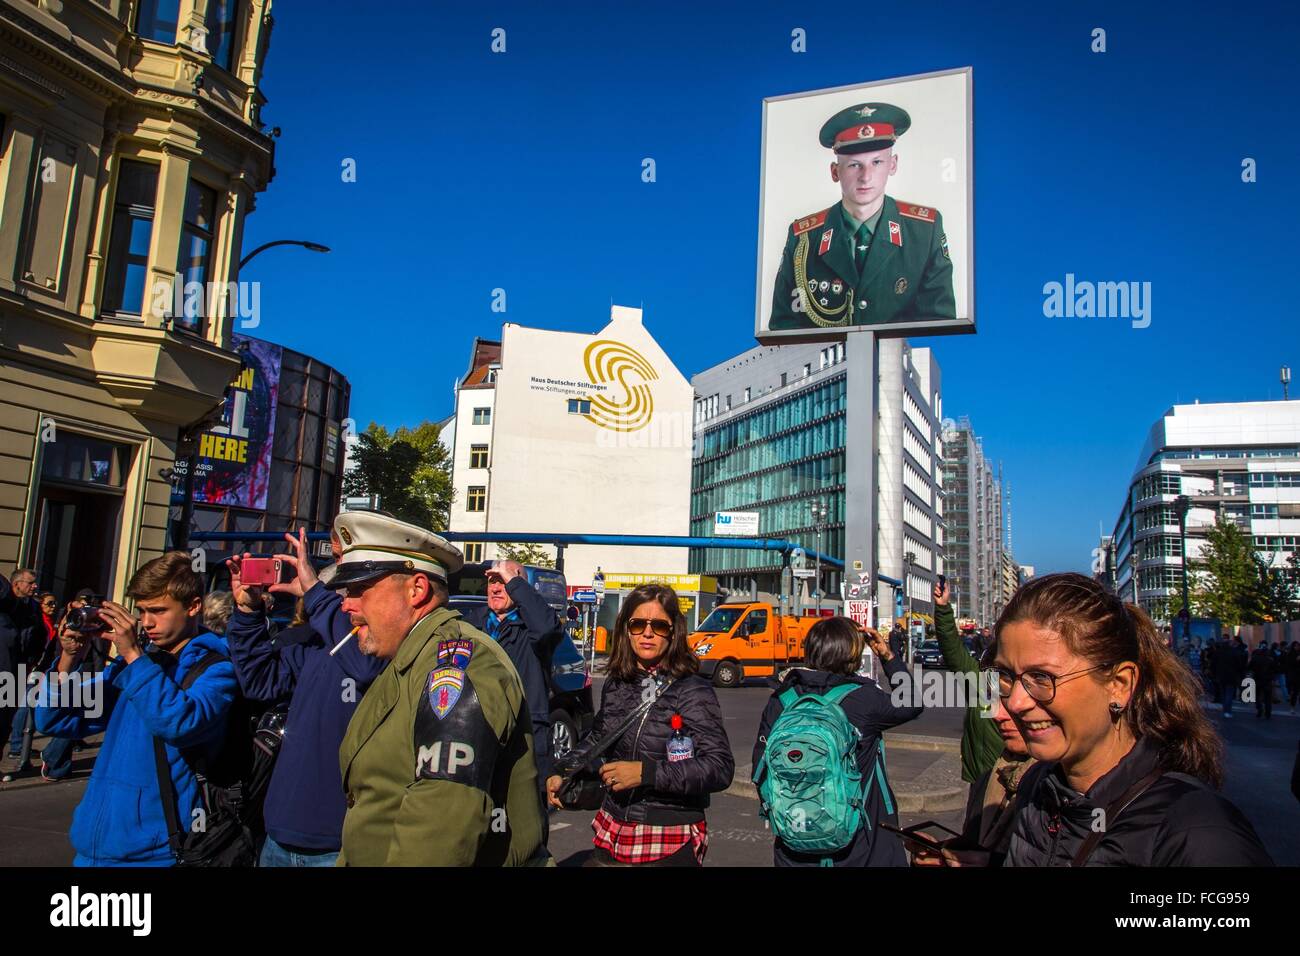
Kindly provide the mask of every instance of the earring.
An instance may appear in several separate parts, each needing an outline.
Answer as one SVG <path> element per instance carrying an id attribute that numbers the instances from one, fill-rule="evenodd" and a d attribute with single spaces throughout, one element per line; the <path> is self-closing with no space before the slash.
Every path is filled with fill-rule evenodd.
<path id="1" fill-rule="evenodd" d="M 1123 711 L 1123 706 L 1116 702 L 1111 702 L 1109 705 L 1109 710 L 1112 721 L 1116 723 L 1119 721 Z"/>

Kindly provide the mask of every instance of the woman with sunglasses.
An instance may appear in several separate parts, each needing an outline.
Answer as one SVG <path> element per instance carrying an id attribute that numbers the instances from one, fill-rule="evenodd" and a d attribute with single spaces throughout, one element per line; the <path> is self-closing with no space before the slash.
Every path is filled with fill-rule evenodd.
<path id="1" fill-rule="evenodd" d="M 1163 643 L 1149 617 L 1081 574 L 1067 573 L 1034 578 L 1020 588 L 997 621 L 995 663 L 1002 702 L 1023 735 L 1030 754 L 1039 761 L 1021 785 L 1021 802 L 1005 866 L 1255 866 L 1272 864 L 1252 827 L 1238 809 L 1215 791 L 1222 779 L 1221 742 L 1201 709 L 1199 691 L 1191 672 Z"/>
<path id="2" fill-rule="evenodd" d="M 648 699 L 655 701 L 606 754 L 599 772 L 607 793 L 593 823 L 595 850 L 588 865 L 701 866 L 707 849 L 706 810 L 710 794 L 727 789 L 734 775 L 734 760 L 712 684 L 698 675 L 698 660 L 686 644 L 687 625 L 672 587 L 649 583 L 630 592 L 617 616 L 607 674 L 592 732 L 565 762 L 574 767 Z M 561 807 L 557 794 L 563 778 L 555 774 L 547 779 L 547 797 L 552 806 Z"/>

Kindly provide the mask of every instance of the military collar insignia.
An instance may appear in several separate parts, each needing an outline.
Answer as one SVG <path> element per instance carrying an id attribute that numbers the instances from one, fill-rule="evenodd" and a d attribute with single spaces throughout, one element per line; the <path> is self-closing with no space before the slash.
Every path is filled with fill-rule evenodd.
<path id="1" fill-rule="evenodd" d="M 466 670 L 473 653 L 473 641 L 468 639 L 452 639 L 438 642 L 438 666 L 429 673 L 426 683 L 426 693 L 435 716 L 440 720 L 444 719 L 455 706 L 462 694 Z"/>
<path id="2" fill-rule="evenodd" d="M 901 227 L 898 222 L 891 220 L 888 223 L 888 232 L 891 243 L 900 247 L 903 245 Z"/>
<path id="3" fill-rule="evenodd" d="M 828 229 L 822 234 L 820 242 L 818 254 L 823 256 L 830 248 L 834 229 Z"/>

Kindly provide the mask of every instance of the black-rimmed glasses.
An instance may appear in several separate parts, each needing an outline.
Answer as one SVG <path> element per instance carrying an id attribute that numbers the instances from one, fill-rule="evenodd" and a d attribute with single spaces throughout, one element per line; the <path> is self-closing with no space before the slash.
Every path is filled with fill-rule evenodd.
<path id="1" fill-rule="evenodd" d="M 1009 698 L 1013 691 L 1015 682 L 1018 680 L 1029 696 L 1039 703 L 1052 703 L 1056 694 L 1058 685 L 1090 672 L 1111 666 L 1107 662 L 1062 675 L 1056 675 L 1040 670 L 1029 670 L 1018 674 L 999 667 L 990 668 L 998 673 L 999 696 L 1004 700 Z"/>

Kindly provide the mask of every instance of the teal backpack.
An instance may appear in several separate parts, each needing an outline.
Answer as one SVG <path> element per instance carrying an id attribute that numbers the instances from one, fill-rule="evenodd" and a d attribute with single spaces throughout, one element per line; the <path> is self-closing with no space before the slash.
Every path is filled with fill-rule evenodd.
<path id="1" fill-rule="evenodd" d="M 801 693 L 791 687 L 779 697 L 784 709 L 769 731 L 764 753 L 752 776 L 760 794 L 760 813 L 787 847 L 801 853 L 828 854 L 848 846 L 862 826 L 871 827 L 864 810 L 868 792 L 879 777 L 887 813 L 893 814 L 893 805 L 884 770 L 883 748 L 878 743 L 876 764 L 865 782 L 857 767 L 856 752 L 861 733 L 852 725 L 839 703 L 861 685 L 847 682 L 821 694 Z M 826 866 L 833 865 L 829 855 L 821 862 Z"/>

